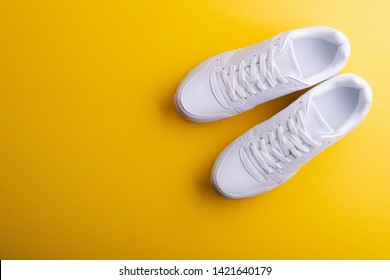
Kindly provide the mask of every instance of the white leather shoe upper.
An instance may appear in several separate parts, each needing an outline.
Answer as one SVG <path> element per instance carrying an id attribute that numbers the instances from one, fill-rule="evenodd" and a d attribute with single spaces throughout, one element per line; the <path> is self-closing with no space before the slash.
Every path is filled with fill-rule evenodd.
<path id="1" fill-rule="evenodd" d="M 349 43 L 346 37 L 340 31 L 327 27 L 308 27 L 279 34 L 272 38 L 249 47 L 220 54 L 205 61 L 192 70 L 181 82 L 175 96 L 175 104 L 180 113 L 188 119 L 199 122 L 214 121 L 243 112 L 257 105 L 284 95 L 313 85 L 327 79 L 336 74 L 345 64 L 349 56 Z"/>
<path id="2" fill-rule="evenodd" d="M 344 136 L 358 125 L 366 116 L 370 108 L 372 96 L 370 87 L 362 78 L 351 74 L 345 74 L 332 78 L 313 88 L 283 110 L 268 120 L 254 127 L 238 138 L 225 149 L 216 160 L 211 177 L 212 182 L 218 192 L 228 197 L 237 198 L 252 196 L 266 192 L 282 184 L 294 175 L 305 163 L 332 144 Z"/>

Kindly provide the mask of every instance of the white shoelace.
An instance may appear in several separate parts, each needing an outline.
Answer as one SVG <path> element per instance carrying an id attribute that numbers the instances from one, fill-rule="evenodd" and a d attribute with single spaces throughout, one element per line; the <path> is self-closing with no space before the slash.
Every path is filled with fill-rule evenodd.
<path id="1" fill-rule="evenodd" d="M 272 129 L 268 133 L 269 142 L 266 143 L 265 139 L 260 137 L 259 146 L 252 142 L 249 146 L 251 151 L 257 162 L 258 162 L 265 172 L 269 174 L 273 174 L 275 169 L 281 169 L 280 162 L 285 163 L 291 163 L 291 160 L 287 156 L 291 153 L 296 158 L 300 157 L 302 152 L 306 153 L 312 150 L 303 144 L 305 143 L 313 147 L 319 146 L 322 144 L 314 141 L 304 128 L 302 118 L 302 112 L 298 111 L 296 115 L 296 122 L 291 116 L 287 122 L 287 130 L 283 132 L 283 127 L 280 125 L 275 129 L 277 136 Z"/>
<path id="2" fill-rule="evenodd" d="M 284 84 L 286 84 L 290 82 L 280 73 L 275 64 L 274 58 L 274 54 L 276 47 L 274 46 L 269 48 L 268 52 L 264 52 L 259 55 L 254 55 L 251 59 L 249 67 L 249 75 L 246 69 L 245 61 L 241 61 L 237 70 L 236 64 L 231 65 L 229 75 L 224 67 L 220 72 L 222 80 L 227 90 L 228 95 L 233 102 L 237 102 L 237 95 L 241 98 L 247 99 L 247 95 L 246 92 L 253 96 L 258 94 L 254 86 L 254 85 L 261 91 L 263 92 L 267 90 L 266 82 L 271 87 L 275 87 L 278 81 Z M 238 72 L 238 75 L 235 73 Z"/>

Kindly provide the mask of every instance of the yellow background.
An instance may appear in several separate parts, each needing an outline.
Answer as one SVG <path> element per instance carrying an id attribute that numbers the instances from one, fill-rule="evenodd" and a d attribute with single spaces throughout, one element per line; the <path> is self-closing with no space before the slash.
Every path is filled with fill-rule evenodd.
<path id="1" fill-rule="evenodd" d="M 7 259 L 263 259 L 390 259 L 390 146 L 389 142 L 390 102 L 390 4 L 389 0 L 355 1 L 280 1 L 276 0 L 224 1 L 197 0 L 153 1 L 20 1 L 0 0 L 0 259 Z M 342 30 L 351 40 L 351 57 L 343 72 L 351 72 L 362 76 L 371 84 L 373 91 L 373 106 L 366 120 L 352 133 L 309 163 L 290 181 L 274 191 L 251 199 L 231 200 L 217 195 L 209 184 L 209 173 L 216 157 L 225 146 L 248 129 L 272 116 L 299 96 L 302 92 L 275 100 L 235 117 L 210 124 L 197 124 L 186 121 L 177 114 L 173 102 L 173 96 L 179 82 L 191 68 L 212 55 L 258 42 L 284 31 L 311 25 L 328 25 Z"/>

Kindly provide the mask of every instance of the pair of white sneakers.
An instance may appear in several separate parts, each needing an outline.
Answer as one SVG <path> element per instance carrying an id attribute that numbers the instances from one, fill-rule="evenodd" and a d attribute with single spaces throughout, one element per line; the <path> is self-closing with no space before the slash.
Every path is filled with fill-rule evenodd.
<path id="1" fill-rule="evenodd" d="M 353 74 L 336 75 L 346 63 L 350 52 L 350 46 L 347 37 L 339 31 L 328 27 L 308 27 L 279 34 L 272 38 L 246 48 L 226 52 L 210 58 L 193 69 L 182 81 L 174 98 L 177 109 L 185 118 L 197 122 L 214 121 L 235 115 L 250 109 L 259 104 L 316 84 L 322 82 L 301 96 L 286 108 L 268 120 L 250 129 L 225 148 L 216 161 L 212 171 L 211 180 L 219 194 L 232 198 L 241 198 L 257 195 L 271 190 L 285 182 L 295 174 L 305 163 L 352 130 L 364 119 L 369 110 L 372 98 L 371 89 L 365 80 Z"/>

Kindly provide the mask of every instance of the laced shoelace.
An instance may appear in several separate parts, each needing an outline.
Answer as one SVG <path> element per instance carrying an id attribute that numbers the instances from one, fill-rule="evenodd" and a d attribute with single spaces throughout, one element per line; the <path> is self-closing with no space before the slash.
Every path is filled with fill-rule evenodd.
<path id="1" fill-rule="evenodd" d="M 260 138 L 259 145 L 251 142 L 249 146 L 252 153 L 256 160 L 264 171 L 269 174 L 273 174 L 275 169 L 281 169 L 280 163 L 291 163 L 291 160 L 287 156 L 291 154 L 296 158 L 300 157 L 303 154 L 300 152 L 306 153 L 311 151 L 311 149 L 304 145 L 305 143 L 313 147 L 317 147 L 321 145 L 312 139 L 310 135 L 305 131 L 302 119 L 302 112 L 298 110 L 295 121 L 291 116 L 287 121 L 287 130 L 283 132 L 283 128 L 281 125 L 277 126 L 275 130 L 270 130 L 268 133 L 269 142 L 265 142 L 264 138 Z M 274 131 L 276 131 L 276 136 L 274 132 Z"/>
<path id="2" fill-rule="evenodd" d="M 271 87 L 275 87 L 278 82 L 285 84 L 290 82 L 280 73 L 275 64 L 274 56 L 276 45 L 269 48 L 268 52 L 264 52 L 259 55 L 252 56 L 249 67 L 249 75 L 245 68 L 247 68 L 245 61 L 241 61 L 237 69 L 235 64 L 231 65 L 229 72 L 223 67 L 220 72 L 222 80 L 226 88 L 228 95 L 233 102 L 237 102 L 237 96 L 244 99 L 248 97 L 247 93 L 253 96 L 257 94 L 256 87 L 263 92 L 267 90 L 267 84 Z"/>

